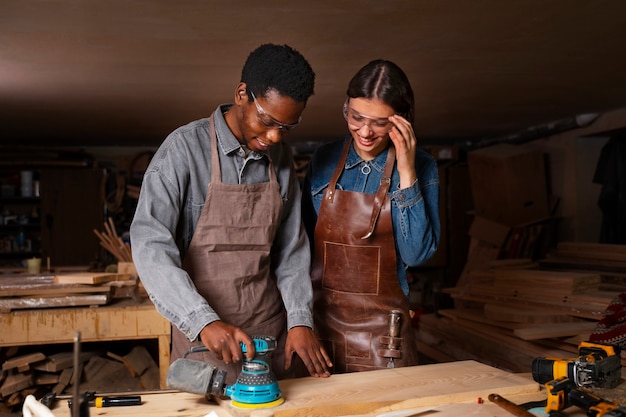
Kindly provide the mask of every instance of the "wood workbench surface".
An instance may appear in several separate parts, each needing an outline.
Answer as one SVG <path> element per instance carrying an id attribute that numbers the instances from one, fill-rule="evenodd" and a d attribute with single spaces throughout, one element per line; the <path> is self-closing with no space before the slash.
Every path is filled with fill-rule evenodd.
<path id="1" fill-rule="evenodd" d="M 456 362 L 337 375 L 326 379 L 309 377 L 305 378 L 278 381 L 286 402 L 269 410 L 246 410 L 235 408 L 227 401 L 213 403 L 198 395 L 176 392 L 142 395 L 142 405 L 129 407 L 91 408 L 91 416 L 124 417 L 148 416 L 155 417 L 203 417 L 207 416 L 216 417 L 292 417 L 301 416 L 402 417 L 418 413 L 431 414 L 441 417 L 473 416 L 478 417 L 510 417 L 510 413 L 487 400 L 489 394 L 496 393 L 517 403 L 546 398 L 538 385 L 528 374 L 513 374 L 473 361 Z M 66 401 L 58 401 L 53 410 L 56 417 L 71 417 Z"/>

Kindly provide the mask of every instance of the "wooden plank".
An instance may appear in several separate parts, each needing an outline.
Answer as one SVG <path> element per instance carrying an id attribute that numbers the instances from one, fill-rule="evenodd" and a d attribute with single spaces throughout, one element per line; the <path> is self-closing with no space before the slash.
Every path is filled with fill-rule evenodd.
<path id="1" fill-rule="evenodd" d="M 99 284 L 112 281 L 122 281 L 132 279 L 130 274 L 105 273 L 83 272 L 78 272 L 80 273 L 63 274 L 55 275 L 54 278 L 55 283 L 62 284 Z"/>
<path id="2" fill-rule="evenodd" d="M 556 323 L 571 322 L 577 320 L 570 315 L 556 313 L 540 308 L 523 308 L 497 304 L 489 303 L 484 305 L 485 317 L 492 320 L 519 323 L 533 324 L 534 323 Z"/>
<path id="3" fill-rule="evenodd" d="M 346 374 L 334 375 L 327 379 L 321 378 L 308 378 L 302 383 L 296 380 L 287 380 L 283 391 L 288 401 L 273 410 L 275 417 L 310 416 L 337 416 L 336 407 L 341 405 L 389 402 L 388 404 L 369 410 L 378 413 L 452 403 L 475 401 L 479 397 L 486 397 L 495 390 L 503 395 L 533 392 L 538 392 L 540 386 L 530 379 L 503 371 L 472 361 L 458 362 Z M 249 415 L 244 412 L 239 415 Z"/>
<path id="4" fill-rule="evenodd" d="M 425 340 L 433 335 L 438 343 L 437 347 L 459 360 L 463 359 L 474 358 L 484 363 L 514 372 L 530 372 L 533 359 L 544 356 L 557 357 L 571 357 L 570 353 L 556 349 L 548 349 L 533 342 L 520 339 L 511 332 L 505 332 L 495 327 L 462 319 L 452 320 L 432 314 L 421 315 L 418 336 L 421 340 Z M 459 340 L 463 341 L 462 345 Z"/>
<path id="5" fill-rule="evenodd" d="M 68 285 L 60 284 L 34 284 L 32 285 L 6 286 L 0 286 L 0 297 L 16 297 L 39 296 L 44 296 L 48 297 L 56 295 L 67 295 L 87 293 L 111 293 L 111 286 L 93 286 L 69 284 Z"/>
<path id="6" fill-rule="evenodd" d="M 40 352 L 36 352 L 30 354 L 18 356 L 18 357 L 11 358 L 5 361 L 2 366 L 2 370 L 5 371 L 16 368 L 20 369 L 25 367 L 29 368 L 33 364 L 45 360 L 46 356 Z"/>
<path id="7" fill-rule="evenodd" d="M 590 252 L 601 253 L 613 253 L 617 254 L 626 255 L 626 245 L 614 244 L 599 243 L 587 242 L 576 242 L 562 241 L 557 243 L 557 249 L 560 249 L 574 251 Z"/>
<path id="8" fill-rule="evenodd" d="M 513 331 L 515 335 L 525 340 L 535 340 L 539 339 L 563 337 L 577 335 L 583 333 L 591 333 L 595 328 L 597 324 L 596 322 L 578 322 L 574 323 L 569 323 L 547 324 L 539 325 L 533 328 L 517 329 Z"/>
<path id="9" fill-rule="evenodd" d="M 278 381 L 286 401 L 282 405 L 268 410 L 276 417 L 315 416 L 319 417 L 338 416 L 342 410 L 350 412 L 358 409 L 362 413 L 372 412 L 376 415 L 389 412 L 427 407 L 436 407 L 456 403 L 473 404 L 465 411 L 471 411 L 478 397 L 487 398 L 490 393 L 496 392 L 504 396 L 535 394 L 540 395 L 539 386 L 530 376 L 513 374 L 472 361 L 457 362 L 335 375 L 328 378 L 301 378 Z M 184 393 L 142 395 L 143 406 L 139 407 L 114 407 L 106 410 L 109 417 L 135 417 L 138 413 L 155 417 L 168 417 L 182 413 L 188 417 L 202 417 L 213 411 L 220 417 L 235 417 L 261 415 L 253 409 L 235 409 L 228 400 L 220 402 L 220 407 L 212 406 L 203 396 Z M 69 409 L 61 404 L 55 404 L 53 411 L 57 417 L 69 417 Z M 455 409 L 456 415 L 471 415 Z M 506 416 L 506 414 L 494 414 L 494 416 Z"/>
<path id="10" fill-rule="evenodd" d="M 553 256 L 575 257 L 585 259 L 603 260 L 621 262 L 626 263 L 626 245 L 610 244 L 575 242 L 559 242 L 556 249 L 550 252 Z"/>
<path id="11" fill-rule="evenodd" d="M 45 361 L 33 365 L 33 369 L 44 372 L 59 372 L 65 369 L 73 366 L 74 362 L 73 356 L 74 356 L 73 352 L 60 352 L 48 356 Z M 88 360 L 94 354 L 91 352 L 81 352 L 79 361 L 82 363 Z"/>
<path id="12" fill-rule="evenodd" d="M 508 330 L 512 330 L 518 328 L 522 328 L 529 325 L 520 324 L 520 323 L 507 322 L 491 319 L 481 312 L 473 309 L 465 308 L 456 308 L 454 309 L 441 309 L 437 311 L 438 314 L 456 321 L 461 320 L 468 320 Z"/>
<path id="13" fill-rule="evenodd" d="M 6 397 L 11 394 L 31 386 L 33 383 L 33 378 L 32 374 L 28 373 L 19 373 L 15 374 L 8 375 L 0 387 L 0 394 L 2 397 Z"/>
<path id="14" fill-rule="evenodd" d="M 560 300 L 556 300 L 552 298 L 544 298 L 536 295 L 533 299 L 499 294 L 492 291 L 493 287 L 486 286 L 470 285 L 467 289 L 449 291 L 450 295 L 457 300 L 486 303 L 493 302 L 512 306 L 544 308 L 551 311 L 564 313 L 575 317 L 598 320 L 603 317 L 605 311 L 610 302 L 610 300 L 602 304 L 594 304 L 577 302 L 574 296 Z"/>
<path id="15" fill-rule="evenodd" d="M 601 282 L 601 278 L 599 274 L 589 273 L 563 272 L 539 270 L 495 270 L 494 285 L 497 288 L 515 289 L 519 293 L 527 293 L 531 296 L 536 295 L 539 288 L 543 293 L 547 292 L 552 293 L 569 295 L 584 292 L 590 289 L 597 289 Z"/>
<path id="16" fill-rule="evenodd" d="M 61 307 L 80 306 L 103 305 L 108 303 L 110 299 L 109 294 L 84 294 L 82 295 L 71 295 L 56 297 L 26 297 L 11 299 L 0 299 L 0 311 L 5 312 L 9 312 L 13 310 L 28 309 Z"/>
<path id="17" fill-rule="evenodd" d="M 53 373 L 36 373 L 34 377 L 34 384 L 37 385 L 51 385 L 56 384 L 59 382 L 60 376 L 59 374 Z"/>
<path id="18" fill-rule="evenodd" d="M 125 364 L 132 370 L 130 374 L 137 375 L 141 375 L 148 369 L 157 365 L 154 360 L 150 354 L 147 350 L 145 346 L 141 345 L 135 345 L 127 355 L 124 355 Z"/>

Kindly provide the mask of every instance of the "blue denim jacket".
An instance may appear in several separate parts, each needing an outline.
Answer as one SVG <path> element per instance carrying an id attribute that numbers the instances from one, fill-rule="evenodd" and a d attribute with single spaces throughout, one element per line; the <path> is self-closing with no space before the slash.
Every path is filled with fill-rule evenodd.
<path id="1" fill-rule="evenodd" d="M 390 189 L 392 220 L 397 256 L 397 273 L 401 288 L 407 297 L 409 293 L 406 269 L 410 266 L 417 266 L 428 260 L 436 251 L 440 237 L 439 202 L 439 182 L 437 164 L 433 157 L 419 148 L 416 154 L 416 168 L 418 180 L 408 188 L 400 189 L 400 179 L 398 170 L 394 167 Z M 328 185 L 335 169 L 344 144 L 346 139 L 320 146 L 312 156 L 304 183 L 303 196 L 303 217 L 311 242 L 313 242 L 315 224 L 324 192 Z M 384 151 L 372 161 L 364 161 L 351 146 L 343 172 L 337 183 L 338 189 L 373 194 L 378 190 L 388 151 Z"/>

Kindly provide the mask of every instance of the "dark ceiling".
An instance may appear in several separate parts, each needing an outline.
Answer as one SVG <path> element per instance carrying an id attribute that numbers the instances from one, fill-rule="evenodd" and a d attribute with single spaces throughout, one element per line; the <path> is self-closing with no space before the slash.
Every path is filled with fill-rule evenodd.
<path id="1" fill-rule="evenodd" d="M 370 59 L 385 58 L 397 62 L 410 75 L 416 95 L 417 133 L 425 143 L 480 139 L 510 134 L 524 128 L 585 113 L 599 113 L 626 106 L 626 2 L 619 0 L 316 0 L 304 1 L 206 0 L 4 0 L 0 1 L 0 144 L 127 146 L 158 145 L 171 130 L 191 120 L 209 115 L 219 103 L 231 101 L 247 53 L 263 42 L 288 43 L 306 55 L 317 74 L 316 93 L 309 102 L 302 124 L 290 137 L 294 143 L 326 141 L 343 135 L 345 127 L 340 111 L 349 78 Z"/>

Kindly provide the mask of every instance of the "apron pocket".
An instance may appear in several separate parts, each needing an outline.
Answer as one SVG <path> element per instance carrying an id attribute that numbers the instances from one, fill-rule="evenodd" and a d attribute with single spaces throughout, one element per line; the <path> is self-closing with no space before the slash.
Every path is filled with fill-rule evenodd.
<path id="1" fill-rule="evenodd" d="M 322 284 L 325 289 L 349 293 L 353 293 L 367 295 L 377 295 L 379 291 L 379 280 L 380 248 L 376 246 L 361 246 L 340 244 L 331 242 L 324 242 L 325 248 L 325 254 Z"/>

